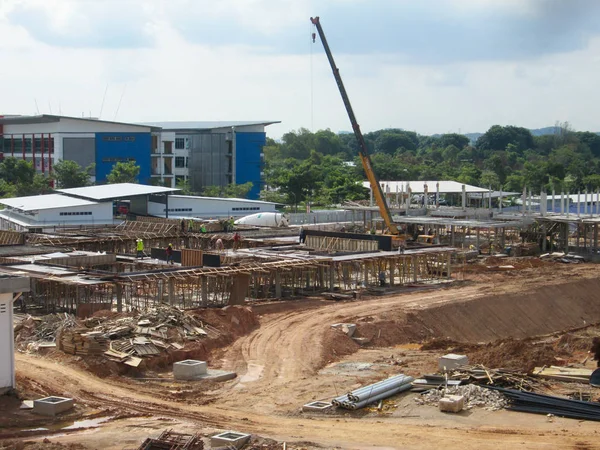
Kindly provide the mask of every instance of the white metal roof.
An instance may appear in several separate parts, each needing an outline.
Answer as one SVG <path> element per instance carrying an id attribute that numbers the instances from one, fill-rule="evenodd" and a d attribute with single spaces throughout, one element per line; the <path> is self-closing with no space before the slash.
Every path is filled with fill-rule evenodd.
<path id="1" fill-rule="evenodd" d="M 28 211 L 52 209 L 94 205 L 98 203 L 95 202 L 58 194 L 47 194 L 34 196 L 0 199 L 0 204 L 23 211 Z"/>
<path id="2" fill-rule="evenodd" d="M 118 184 L 110 184 L 77 188 L 63 189 L 56 190 L 70 196 L 74 196 L 99 201 L 105 200 L 120 199 L 137 196 L 156 194 L 162 194 L 181 190 L 170 188 L 129 183 L 120 183 Z"/>
<path id="3" fill-rule="evenodd" d="M 229 198 L 213 197 L 197 196 L 175 195 L 170 195 L 169 198 L 174 199 L 183 199 L 206 200 L 215 200 L 223 202 L 235 202 L 248 203 L 269 205 L 273 205 L 278 203 L 256 200 L 253 200 L 237 198 Z"/>
<path id="4" fill-rule="evenodd" d="M 19 115 L 6 115 L 0 118 L 0 124 L 12 125 L 32 124 L 49 123 L 58 122 L 62 119 L 85 121 L 92 123 L 104 123 L 144 128 L 159 128 L 149 124 L 144 124 L 120 122 L 103 120 L 96 118 L 76 117 L 59 115 L 45 114 L 40 115 L 25 116 Z"/>
<path id="5" fill-rule="evenodd" d="M 407 192 L 408 188 L 410 187 L 412 193 L 425 193 L 425 185 L 427 185 L 427 190 L 429 193 L 433 193 L 437 192 L 437 185 L 439 182 L 439 193 L 462 193 L 462 187 L 464 184 L 466 193 L 489 192 L 488 189 L 478 187 L 453 181 L 380 181 L 379 183 L 382 187 L 383 191 L 392 193 L 401 192 Z M 366 181 L 362 183 L 366 188 L 370 188 L 370 183 Z"/>
<path id="6" fill-rule="evenodd" d="M 165 130 L 207 130 L 219 128 L 229 128 L 234 127 L 262 125 L 267 126 L 273 124 L 281 123 L 281 121 L 165 121 L 161 122 L 151 122 L 141 124 L 147 126 L 159 127 Z"/>

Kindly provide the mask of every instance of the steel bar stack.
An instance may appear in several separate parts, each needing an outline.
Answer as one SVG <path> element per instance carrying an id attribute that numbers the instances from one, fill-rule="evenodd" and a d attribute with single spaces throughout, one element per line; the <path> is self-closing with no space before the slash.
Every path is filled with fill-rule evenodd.
<path id="1" fill-rule="evenodd" d="M 575 400 L 551 396 L 489 386 L 484 386 L 498 391 L 509 399 L 510 405 L 508 409 L 516 411 L 540 414 L 552 414 L 556 416 L 576 419 L 581 420 L 589 420 L 600 421 L 600 403 Z"/>
<path id="2" fill-rule="evenodd" d="M 363 387 L 346 394 L 333 399 L 332 404 L 346 409 L 355 410 L 362 408 L 366 406 L 397 394 L 411 389 L 414 378 L 401 374 L 383 381 Z"/>

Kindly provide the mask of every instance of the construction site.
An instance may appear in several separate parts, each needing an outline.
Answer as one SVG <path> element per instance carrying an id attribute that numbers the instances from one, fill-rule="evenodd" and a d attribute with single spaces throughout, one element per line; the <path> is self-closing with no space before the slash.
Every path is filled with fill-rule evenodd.
<path id="1" fill-rule="evenodd" d="M 600 394 L 600 293 L 598 231 L 600 200 L 587 197 L 574 215 L 561 202 L 559 213 L 543 194 L 537 199 L 525 188 L 517 208 L 503 210 L 502 191 L 496 208 L 492 208 L 492 191 L 455 182 L 410 182 L 394 193 L 385 193 L 372 167 L 370 156 L 317 16 L 311 20 L 322 42 L 358 142 L 359 154 L 371 192 L 371 206 L 352 203 L 322 214 L 335 220 L 317 220 L 317 215 L 289 214 L 270 211 L 218 220 L 169 216 L 169 194 L 179 190 L 129 184 L 137 211 L 116 222 L 111 215 L 119 186 L 88 186 L 72 196 L 47 195 L 66 208 L 88 208 L 72 215 L 92 215 L 94 207 L 107 213 L 106 223 L 70 225 L 28 220 L 43 208 L 44 197 L 5 200 L 5 223 L 20 226 L 0 231 L 0 400 L 0 449 L 200 450 L 205 449 L 484 449 L 513 448 L 585 450 L 599 448 Z M 160 190 L 165 218 L 149 214 L 149 198 Z M 440 193 L 460 198 L 459 206 L 440 205 Z M 467 202 L 468 193 L 481 196 L 476 208 Z M 111 191 L 93 198 L 82 190 Z M 254 203 L 235 211 L 257 211 Z M 414 202 L 414 193 L 423 194 L 422 201 Z"/>

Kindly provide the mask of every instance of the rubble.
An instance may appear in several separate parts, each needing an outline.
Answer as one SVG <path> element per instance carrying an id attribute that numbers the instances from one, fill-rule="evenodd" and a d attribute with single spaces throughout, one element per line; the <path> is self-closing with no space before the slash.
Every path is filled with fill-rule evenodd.
<path id="1" fill-rule="evenodd" d="M 161 306 L 144 312 L 130 315 L 112 314 L 107 317 L 100 316 L 81 320 L 67 314 L 56 314 L 37 318 L 29 317 L 21 322 L 18 334 L 15 339 L 20 346 L 26 345 L 28 351 L 35 351 L 46 342 L 56 342 L 58 349 L 69 354 L 81 356 L 102 356 L 109 360 L 137 367 L 145 357 L 158 356 L 170 349 L 179 350 L 184 348 L 187 342 L 197 341 L 207 337 L 217 338 L 220 334 L 218 329 L 176 308 L 165 306 Z"/>
<path id="2" fill-rule="evenodd" d="M 508 402 L 504 396 L 498 392 L 473 384 L 460 386 L 438 389 L 433 389 L 415 398 L 416 403 L 423 405 L 438 406 L 440 401 L 445 397 L 452 396 L 464 396 L 464 409 L 471 409 L 474 407 L 483 407 L 484 409 L 494 411 L 506 408 L 508 406 Z"/>

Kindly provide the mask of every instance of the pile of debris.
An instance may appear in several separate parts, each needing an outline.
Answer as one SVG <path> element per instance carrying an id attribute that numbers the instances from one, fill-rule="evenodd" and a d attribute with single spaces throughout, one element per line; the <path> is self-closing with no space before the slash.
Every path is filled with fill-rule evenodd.
<path id="1" fill-rule="evenodd" d="M 171 430 L 163 431 L 157 438 L 147 438 L 138 448 L 138 450 L 153 450 L 157 449 L 176 450 L 204 450 L 204 444 L 200 435 L 196 434 L 193 435 L 178 433 Z"/>
<path id="2" fill-rule="evenodd" d="M 15 341 L 21 349 L 27 348 L 30 352 L 45 346 L 50 346 L 50 344 L 54 344 L 59 330 L 77 326 L 77 320 L 72 316 L 64 313 L 62 314 L 51 314 L 41 317 L 36 317 L 28 316 L 14 326 L 14 331 Z"/>
<path id="3" fill-rule="evenodd" d="M 582 256 L 565 253 L 559 252 L 554 252 L 552 253 L 548 253 L 540 255 L 540 259 L 548 261 L 559 262 L 568 264 L 575 263 L 575 264 L 579 263 L 583 263 L 586 261 Z"/>
<path id="4" fill-rule="evenodd" d="M 540 386 L 540 381 L 521 372 L 507 369 L 491 369 L 487 368 L 482 365 L 477 365 L 473 366 L 460 366 L 449 372 L 448 379 L 453 380 L 460 380 L 463 384 L 468 383 L 488 384 L 496 386 L 514 388 L 519 390 L 532 391 Z"/>
<path id="5" fill-rule="evenodd" d="M 440 400 L 448 395 L 463 396 L 464 398 L 465 409 L 470 409 L 474 407 L 482 407 L 488 410 L 494 411 L 506 408 L 508 405 L 508 401 L 500 392 L 476 385 L 470 384 L 471 385 L 455 386 L 446 388 L 430 390 L 415 398 L 416 402 L 421 405 L 427 405 L 438 406 Z"/>
<path id="6" fill-rule="evenodd" d="M 29 350 L 35 349 L 42 341 L 55 341 L 58 349 L 70 354 L 82 356 L 103 356 L 107 359 L 136 367 L 141 363 L 142 358 L 157 356 L 171 349 L 182 350 L 187 342 L 193 342 L 207 337 L 216 339 L 220 334 L 220 330 L 176 308 L 165 306 L 161 306 L 143 313 L 137 313 L 133 315 L 112 314 L 107 317 L 94 317 L 84 320 L 79 320 L 66 314 L 47 316 L 40 319 L 27 318 L 24 322 L 31 320 L 36 327 L 32 333 L 17 335 L 17 342 L 27 342 Z"/>

